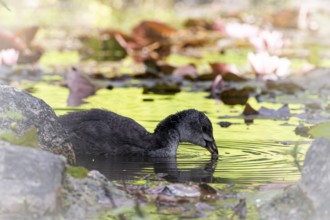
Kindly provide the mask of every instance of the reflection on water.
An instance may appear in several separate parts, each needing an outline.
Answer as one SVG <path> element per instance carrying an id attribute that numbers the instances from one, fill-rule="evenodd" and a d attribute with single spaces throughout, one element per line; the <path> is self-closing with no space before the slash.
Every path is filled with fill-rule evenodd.
<path id="1" fill-rule="evenodd" d="M 116 88 L 112 90 L 99 90 L 97 95 L 88 99 L 88 104 L 83 105 L 80 109 L 100 108 L 107 109 L 132 118 L 151 131 L 156 127 L 157 123 L 168 115 L 184 109 L 193 108 L 206 112 L 214 127 L 214 134 L 219 150 L 220 157 L 217 162 L 211 161 L 209 152 L 199 147 L 187 144 L 180 144 L 176 158 L 163 159 L 130 158 L 116 157 L 106 158 L 82 159 L 79 163 L 91 169 L 97 169 L 113 180 L 138 180 L 149 174 L 162 172 L 167 180 L 175 182 L 193 181 L 200 182 L 210 182 L 216 184 L 230 183 L 247 185 L 273 183 L 288 183 L 296 181 L 300 176 L 294 156 L 301 162 L 309 145 L 308 139 L 296 136 L 294 130 L 299 121 L 293 117 L 286 121 L 266 119 L 255 119 L 252 124 L 246 125 L 243 118 L 237 117 L 243 112 L 243 106 L 238 105 L 231 107 L 224 105 L 217 105 L 214 100 L 205 98 L 208 93 L 198 92 L 194 93 L 188 92 L 182 92 L 175 95 L 164 95 L 142 94 L 142 89 L 136 88 Z M 34 95 L 41 98 L 53 107 L 58 115 L 74 110 L 66 108 L 67 89 L 38 83 Z M 257 108 L 261 106 L 278 109 L 283 104 L 258 103 L 254 100 L 249 100 L 250 104 Z M 221 121 L 230 122 L 231 126 L 224 128 L 217 124 Z M 298 105 L 290 105 L 292 114 L 302 108 Z M 298 143 L 298 151 L 293 154 L 293 148 Z M 147 102 L 143 100 L 154 100 Z"/>
<path id="2" fill-rule="evenodd" d="M 91 158 L 88 156 L 79 156 L 77 159 L 77 165 L 85 167 L 91 170 L 98 170 L 111 180 L 138 180 L 149 174 L 155 173 L 161 175 L 165 179 L 171 182 L 186 182 L 190 181 L 199 182 L 212 182 L 213 174 L 217 164 L 217 161 L 213 160 L 205 161 L 194 161 L 194 158 L 191 162 L 198 166 L 197 168 L 180 169 L 178 166 L 176 157 L 170 158 L 148 158 L 138 157 L 102 156 Z"/>

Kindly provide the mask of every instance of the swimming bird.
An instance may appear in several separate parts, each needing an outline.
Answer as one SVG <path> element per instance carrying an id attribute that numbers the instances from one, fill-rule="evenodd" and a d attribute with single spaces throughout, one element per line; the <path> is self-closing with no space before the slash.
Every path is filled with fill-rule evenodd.
<path id="1" fill-rule="evenodd" d="M 211 122 L 204 113 L 193 109 L 184 110 L 168 116 L 157 125 L 153 133 L 148 132 L 144 127 L 132 119 L 127 117 L 122 116 L 110 111 L 98 109 L 93 109 L 89 110 L 73 112 L 59 117 L 59 121 L 67 131 L 73 146 L 76 156 L 83 155 L 121 155 L 134 156 L 157 157 L 172 157 L 176 155 L 177 149 L 180 142 L 188 142 L 202 147 L 208 150 L 211 154 L 213 159 L 218 159 L 218 150 L 213 135 L 213 130 Z"/>

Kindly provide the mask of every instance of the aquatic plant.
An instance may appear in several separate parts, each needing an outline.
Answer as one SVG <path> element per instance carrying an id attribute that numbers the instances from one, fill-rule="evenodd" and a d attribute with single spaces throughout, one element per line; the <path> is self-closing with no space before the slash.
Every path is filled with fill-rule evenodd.
<path id="1" fill-rule="evenodd" d="M 250 52 L 249 54 L 248 52 L 248 60 L 252 69 L 253 73 L 258 77 L 272 79 L 277 79 L 283 77 L 284 77 L 290 74 L 289 69 L 291 62 L 289 59 L 285 58 L 281 58 L 277 56 L 271 56 L 269 53 L 265 52 L 254 53 Z"/>

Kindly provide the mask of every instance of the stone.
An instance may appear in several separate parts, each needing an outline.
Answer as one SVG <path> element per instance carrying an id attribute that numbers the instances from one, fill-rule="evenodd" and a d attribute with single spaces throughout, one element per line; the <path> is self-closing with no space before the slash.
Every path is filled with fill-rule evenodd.
<path id="1" fill-rule="evenodd" d="M 97 171 L 93 170 L 95 171 L 90 171 L 87 177 L 83 179 L 78 179 L 68 175 L 65 176 L 63 184 L 64 185 L 63 194 L 62 204 L 63 210 L 63 215 L 64 219 L 72 220 L 89 219 L 93 219 L 96 217 L 101 217 L 101 215 L 112 209 L 115 209 L 119 207 L 130 207 L 133 209 L 135 204 L 133 199 L 128 196 L 125 192 L 116 188 L 114 184 L 106 179 L 107 178 Z"/>
<path id="2" fill-rule="evenodd" d="M 86 178 L 75 178 L 66 172 L 67 164 L 65 158 L 42 150 L 28 147 L 17 146 L 0 140 L 0 219 L 32 220 L 53 220 L 60 219 L 69 220 L 96 219 L 104 215 L 111 210 L 122 207 L 134 210 L 135 204 L 134 200 L 123 191 L 118 188 L 98 171 L 90 171 Z"/>
<path id="3" fill-rule="evenodd" d="M 298 220 L 303 219 L 326 220 L 330 219 L 330 207 L 328 202 L 330 201 L 330 192 L 329 188 L 330 184 L 330 162 L 329 158 L 330 152 L 330 140 L 323 138 L 316 138 L 313 142 L 306 155 L 304 165 L 302 169 L 302 176 L 297 184 L 287 189 L 281 194 L 272 199 L 271 201 L 261 206 L 260 211 L 260 215 L 261 219 L 273 219 L 284 220 L 289 219 Z"/>
<path id="4" fill-rule="evenodd" d="M 14 144 L 27 146 L 38 147 L 44 150 L 57 154 L 65 156 L 70 164 L 75 164 L 75 156 L 68 135 L 57 120 L 57 117 L 52 109 L 43 101 L 35 97 L 24 91 L 5 85 L 0 85 L 0 138 Z"/>
<path id="5" fill-rule="evenodd" d="M 319 219 L 330 219 L 330 207 L 329 203 L 330 199 L 330 192 L 329 188 L 330 184 L 330 162 L 329 158 L 330 154 L 330 140 L 323 138 L 317 138 L 312 144 L 306 155 L 303 169 L 302 170 L 302 177 L 299 183 L 300 188 L 301 188 L 310 200 L 311 200 L 317 215 Z"/>
<path id="6" fill-rule="evenodd" d="M 1 141 L 0 144 L 0 193 L 1 197 L 0 202 L 0 219 L 48 219 L 55 218 L 58 214 L 57 212 L 60 207 L 60 199 L 62 187 L 62 178 L 65 167 L 65 159 L 48 152 L 30 148 L 11 145 Z"/>

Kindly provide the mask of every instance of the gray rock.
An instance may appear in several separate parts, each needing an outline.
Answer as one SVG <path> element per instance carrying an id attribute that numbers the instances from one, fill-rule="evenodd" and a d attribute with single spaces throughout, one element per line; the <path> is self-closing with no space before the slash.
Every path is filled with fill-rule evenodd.
<path id="1" fill-rule="evenodd" d="M 0 219 L 51 219 L 56 217 L 60 202 L 60 192 L 62 188 L 62 176 L 65 169 L 65 162 L 64 158 L 59 157 L 53 154 L 43 151 L 26 147 L 13 146 L 0 141 L 0 193 L 1 197 L 0 202 Z"/>
<path id="2" fill-rule="evenodd" d="M 324 138 L 320 138 L 315 140 L 306 155 L 305 160 L 304 166 L 302 170 L 302 178 L 299 184 L 300 188 L 305 192 L 307 196 L 312 202 L 314 208 L 319 219 L 330 219 L 330 207 L 329 203 L 330 199 L 330 162 L 329 158 L 330 154 L 330 140 Z"/>
<path id="3" fill-rule="evenodd" d="M 43 101 L 23 91 L 4 85 L 0 85 L 0 138 L 14 144 L 37 147 L 37 146 L 44 150 L 57 154 L 65 156 L 72 165 L 75 161 L 75 158 L 71 143 L 69 141 L 68 136 L 62 127 L 57 121 L 57 117 L 52 109 Z"/>
<path id="4" fill-rule="evenodd" d="M 329 204 L 330 198 L 330 192 L 329 188 L 330 184 L 330 162 L 329 158 L 330 152 L 330 140 L 324 138 L 320 138 L 313 141 L 312 145 L 307 153 L 302 171 L 302 176 L 298 184 L 284 191 L 284 193 L 276 197 L 271 201 L 260 208 L 260 214 L 262 219 L 294 219 L 298 220 L 302 219 L 325 220 L 330 219 L 330 208 Z"/>
<path id="5" fill-rule="evenodd" d="M 66 164 L 64 158 L 42 150 L 25 147 L 17 146 L 1 141 L 0 143 L 0 220 L 11 220 L 15 219 L 20 220 L 46 220 L 65 219 L 70 220 L 95 219 L 116 208 L 125 206 L 134 210 L 134 201 L 125 192 L 118 189 L 101 174 L 97 171 L 90 171 L 87 177 L 80 179 L 75 178 L 65 172 Z"/>
<path id="6" fill-rule="evenodd" d="M 330 68 L 317 68 L 302 74 L 297 74 L 291 77 L 293 82 L 297 84 L 301 87 L 308 90 L 309 91 L 313 91 L 330 90 Z"/>
<path id="7" fill-rule="evenodd" d="M 64 185 L 62 205 L 63 209 L 63 215 L 64 219 L 72 220 L 89 219 L 94 219 L 95 217 L 99 217 L 106 212 L 119 207 L 131 207 L 133 210 L 134 204 L 134 200 L 130 198 L 127 194 L 120 190 L 115 187 L 114 184 L 107 180 L 102 174 L 97 171 L 91 171 L 86 178 L 82 179 L 77 179 L 67 174 L 64 179 Z"/>

